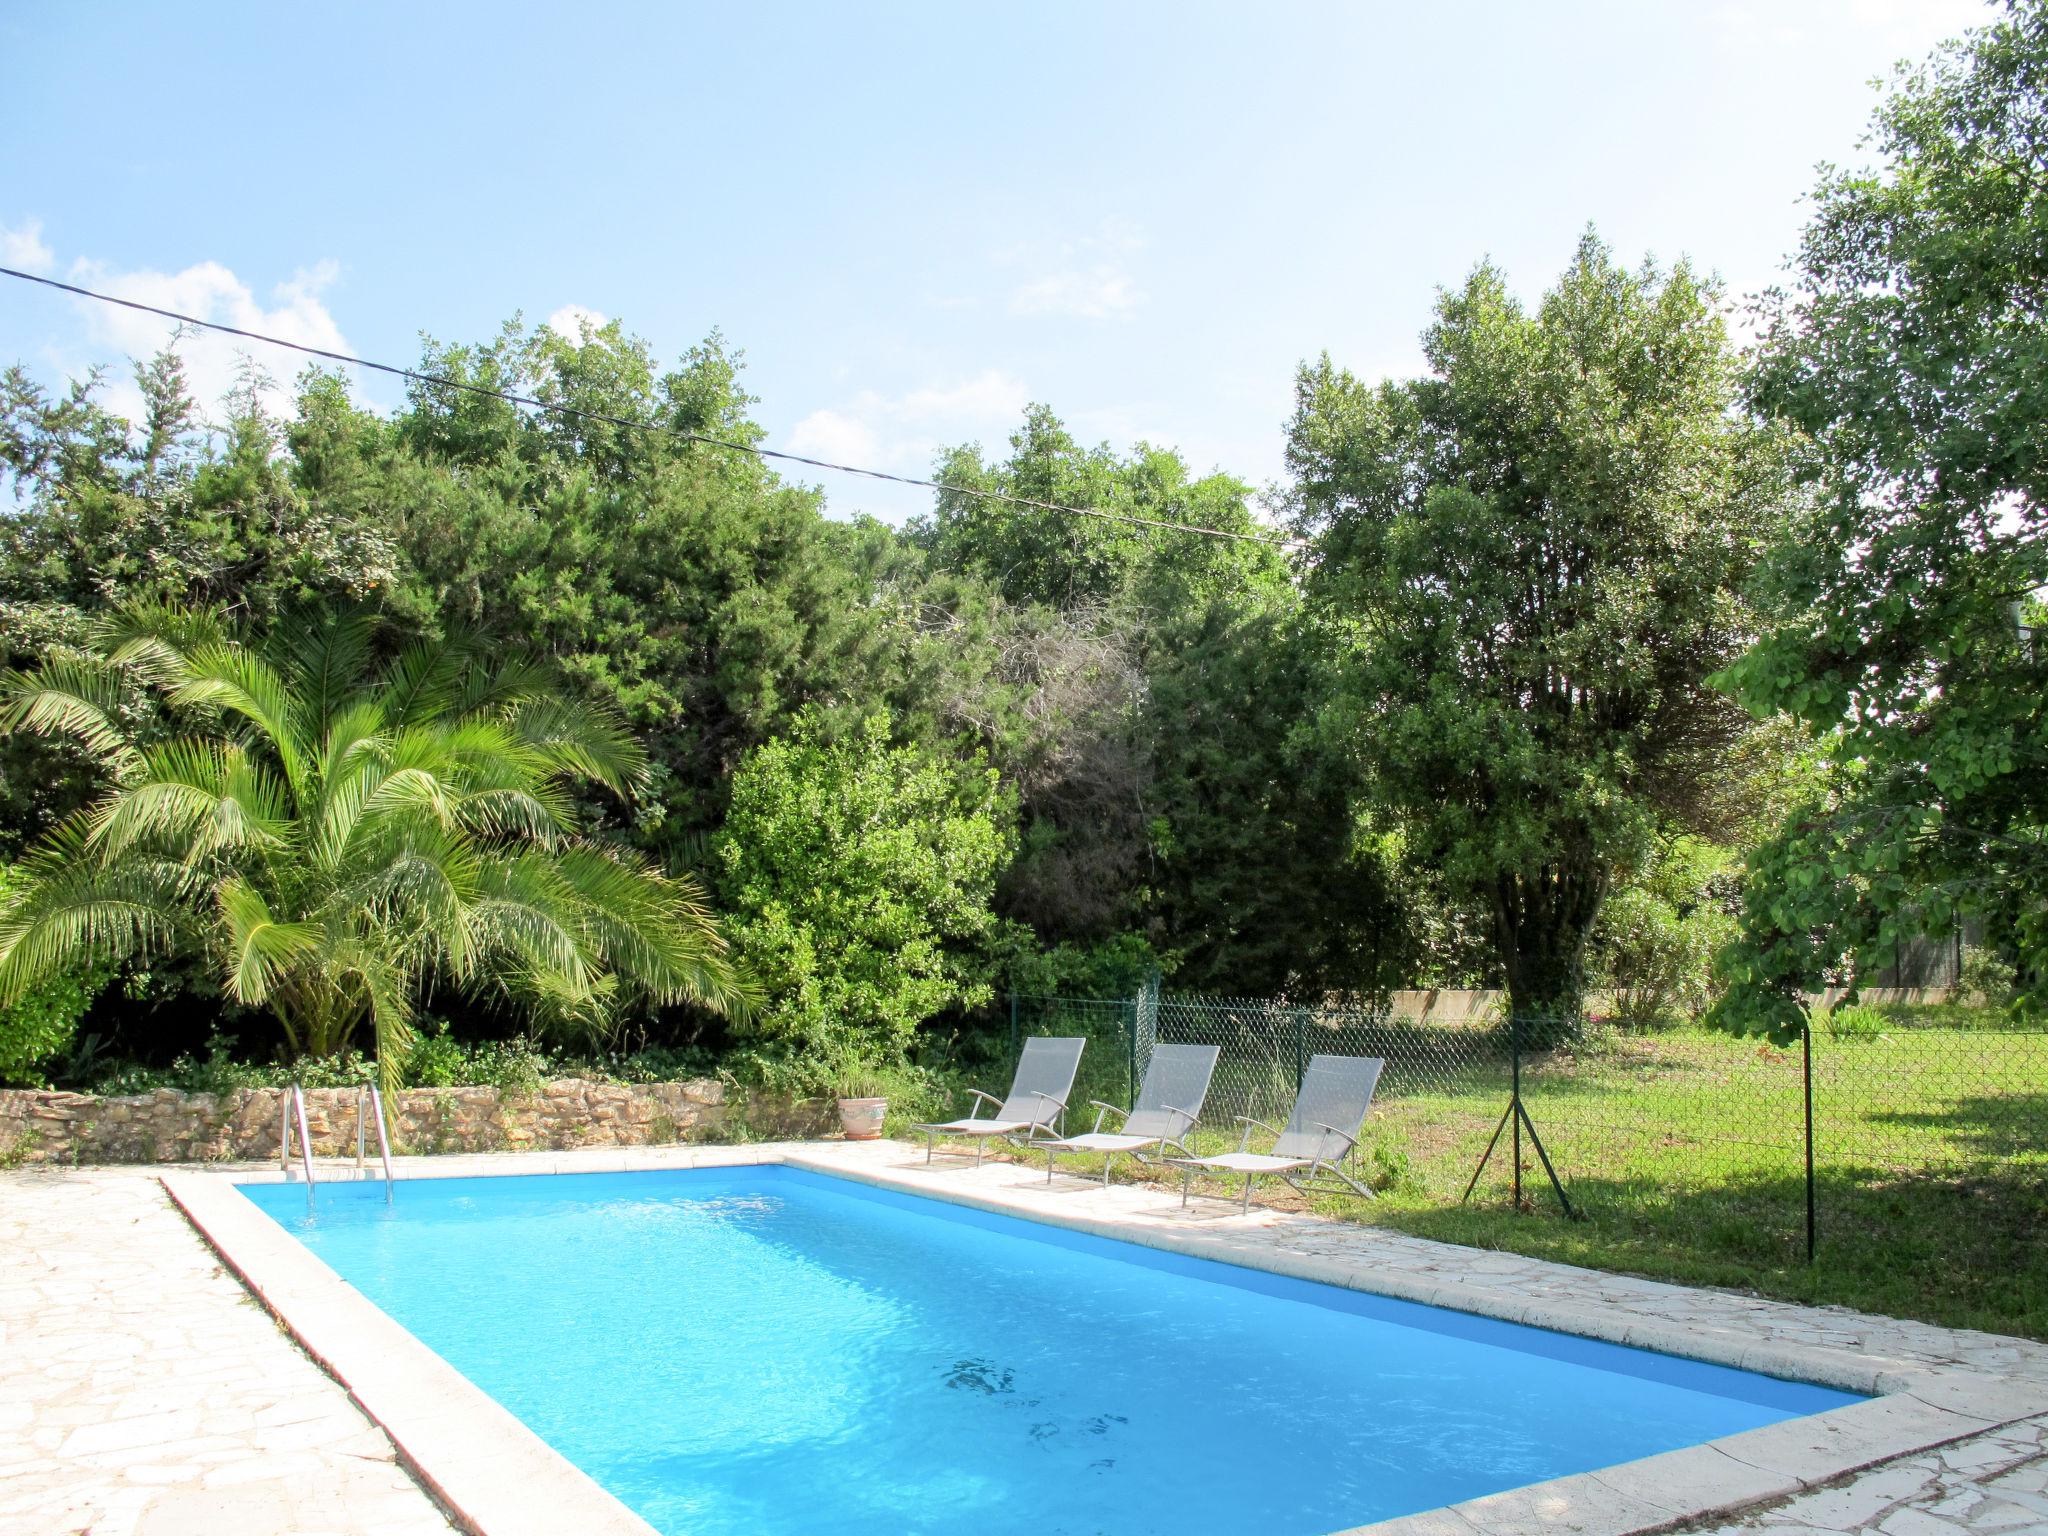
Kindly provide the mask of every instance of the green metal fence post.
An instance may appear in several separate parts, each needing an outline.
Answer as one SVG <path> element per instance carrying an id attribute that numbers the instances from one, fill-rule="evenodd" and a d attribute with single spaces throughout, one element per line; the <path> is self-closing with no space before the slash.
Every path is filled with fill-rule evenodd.
<path id="1" fill-rule="evenodd" d="M 1510 1010 L 1509 1025 L 1511 1053 L 1511 1091 L 1510 1110 L 1513 1121 L 1512 1158 L 1514 1207 L 1518 1212 L 1523 1204 L 1522 1177 L 1521 1127 L 1524 1114 L 1521 1098 L 1521 1078 L 1520 1023 L 1518 1015 Z"/>
<path id="2" fill-rule="evenodd" d="M 1814 1262 L 1816 1249 L 1816 1212 L 1812 1033 L 1810 1020 L 1802 1019 L 1804 1098 L 1804 1130 L 1806 1221 L 1806 1254 L 1809 1265 Z"/>
<path id="3" fill-rule="evenodd" d="M 1294 1051 L 1297 1085 L 1297 1093 L 1305 1077 L 1305 1031 L 1307 1011 L 1297 1007 L 1294 1011 Z"/>

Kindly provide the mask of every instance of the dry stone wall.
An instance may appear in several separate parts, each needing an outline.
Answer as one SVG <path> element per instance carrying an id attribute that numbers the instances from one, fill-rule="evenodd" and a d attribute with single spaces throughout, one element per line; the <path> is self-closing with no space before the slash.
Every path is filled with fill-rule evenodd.
<path id="1" fill-rule="evenodd" d="M 727 1113 L 724 1084 L 712 1079 L 632 1085 L 564 1079 L 526 1090 L 477 1087 L 402 1090 L 387 1106 L 395 1152 L 422 1153 L 645 1145 L 716 1137 Z M 281 1091 L 249 1088 L 218 1096 L 161 1089 L 140 1096 L 110 1097 L 43 1091 L 0 1090 L 0 1163 L 94 1164 L 266 1159 L 278 1156 Z M 353 1089 L 308 1089 L 305 1095 L 310 1140 L 316 1156 L 354 1156 L 358 1093 Z"/>

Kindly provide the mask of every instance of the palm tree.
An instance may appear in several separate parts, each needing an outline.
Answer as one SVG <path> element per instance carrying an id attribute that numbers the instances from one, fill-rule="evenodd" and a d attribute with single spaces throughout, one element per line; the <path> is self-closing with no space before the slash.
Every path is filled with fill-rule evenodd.
<path id="1" fill-rule="evenodd" d="M 208 956 L 230 998 L 272 1012 L 292 1055 L 339 1053 L 369 1024 L 385 1091 L 393 1091 L 414 1038 L 414 1003 L 428 982 L 448 983 L 557 1017 L 589 1018 L 623 997 L 743 1012 L 749 1001 L 696 885 L 579 831 L 574 788 L 596 784 L 624 798 L 645 778 L 644 754 L 613 714 L 568 699 L 546 670 L 526 659 L 493 659 L 476 643 L 419 640 L 382 667 L 373 663 L 373 626 L 355 616 L 286 622 L 259 642 L 236 637 L 211 614 L 151 608 L 126 612 L 108 625 L 91 655 L 0 678 L 0 727 L 74 738 L 102 763 L 110 783 L 96 801 L 58 827 L 25 860 L 0 910 L 0 1004 L 41 978 L 96 962 L 196 948 Z M 175 733 L 150 745 L 122 722 L 149 696 L 162 705 Z"/>

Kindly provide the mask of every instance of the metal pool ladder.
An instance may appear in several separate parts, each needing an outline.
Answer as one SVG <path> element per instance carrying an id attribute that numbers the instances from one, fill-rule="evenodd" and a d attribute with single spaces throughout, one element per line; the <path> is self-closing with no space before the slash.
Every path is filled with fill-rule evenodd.
<path id="1" fill-rule="evenodd" d="M 357 1169 L 365 1168 L 365 1147 L 366 1119 L 373 1118 L 386 1191 L 387 1204 L 393 1199 L 394 1181 L 384 1110 L 379 1089 L 373 1084 L 364 1084 L 359 1090 L 357 1102 Z"/>
<path id="2" fill-rule="evenodd" d="M 298 1131 L 300 1158 L 310 1200 L 315 1179 L 303 1092 L 298 1084 L 292 1084 L 280 1098 L 280 1156 L 281 1166 L 288 1180 L 292 1167 L 292 1130 L 295 1119 Z"/>
<path id="3" fill-rule="evenodd" d="M 315 1178 L 303 1091 L 300 1085 L 292 1084 L 280 1102 L 280 1163 L 288 1178 L 292 1170 L 292 1130 L 297 1124 L 299 1158 L 310 1201 Z M 374 1085 L 366 1084 L 359 1089 L 357 1100 L 357 1169 L 366 1168 L 366 1142 L 368 1126 L 373 1118 L 388 1202 L 393 1199 L 394 1179 L 386 1124 L 380 1091 Z"/>

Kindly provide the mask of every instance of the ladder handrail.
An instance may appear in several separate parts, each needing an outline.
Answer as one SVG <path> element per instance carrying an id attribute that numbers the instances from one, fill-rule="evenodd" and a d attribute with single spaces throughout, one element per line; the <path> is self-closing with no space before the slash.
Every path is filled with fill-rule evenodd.
<path id="1" fill-rule="evenodd" d="M 315 1180 L 303 1093 L 299 1085 L 294 1083 L 282 1093 L 280 1102 L 281 1166 L 288 1176 L 291 1168 L 291 1133 L 294 1116 L 298 1127 L 300 1156 L 310 1201 Z"/>
<path id="2" fill-rule="evenodd" d="M 366 1111 L 373 1112 L 388 1203 L 393 1199 L 394 1179 L 385 1119 L 380 1090 L 373 1084 L 366 1083 L 359 1089 L 357 1108 L 357 1165 L 360 1170 L 365 1166 L 365 1129 Z"/>

